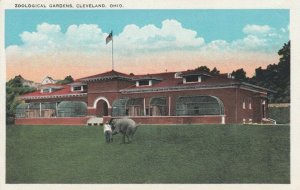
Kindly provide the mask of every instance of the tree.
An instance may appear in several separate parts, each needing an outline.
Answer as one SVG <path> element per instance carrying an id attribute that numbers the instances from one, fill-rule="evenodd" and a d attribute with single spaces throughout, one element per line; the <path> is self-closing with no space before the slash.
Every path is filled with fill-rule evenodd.
<path id="1" fill-rule="evenodd" d="M 74 82 L 74 80 L 72 76 L 70 75 L 68 76 L 66 76 L 64 80 L 61 80 L 56 83 L 58 84 L 68 84 Z"/>
<path id="2" fill-rule="evenodd" d="M 251 78 L 250 82 L 256 85 L 270 89 L 276 91 L 276 93 L 270 95 L 270 102 L 284 103 L 289 102 L 290 102 L 290 40 L 289 42 L 284 44 L 282 48 L 278 51 L 278 55 L 280 56 L 279 63 L 277 64 L 272 64 L 268 65 L 266 69 L 263 69 L 260 67 L 255 70 L 255 74 L 256 75 Z"/>
<path id="3" fill-rule="evenodd" d="M 247 82 L 248 80 L 246 76 L 246 73 L 242 67 L 241 69 L 239 69 L 237 70 L 232 72 L 231 75 L 235 77 L 233 78 L 240 80 L 244 82 Z"/>
<path id="4" fill-rule="evenodd" d="M 213 70 L 211 70 L 210 74 L 214 75 L 215 76 L 220 74 L 220 71 L 215 67 L 214 66 Z"/>
<path id="5" fill-rule="evenodd" d="M 21 75 L 18 75 L 13 78 L 6 83 L 6 119 L 7 123 L 12 117 L 12 121 L 15 114 L 16 107 L 21 103 L 18 98 L 18 96 L 23 95 L 23 94 L 35 91 L 36 89 L 32 87 L 24 86 L 22 82 L 23 78 Z"/>
<path id="6" fill-rule="evenodd" d="M 220 71 L 215 67 L 214 66 L 213 70 L 209 70 L 211 69 L 206 66 L 201 66 L 195 69 L 195 71 L 196 71 L 208 73 L 214 76 L 221 74 L 220 73 Z"/>
<path id="7" fill-rule="evenodd" d="M 210 73 L 210 69 L 206 66 L 201 66 L 195 69 L 197 71 L 203 72 Z"/>

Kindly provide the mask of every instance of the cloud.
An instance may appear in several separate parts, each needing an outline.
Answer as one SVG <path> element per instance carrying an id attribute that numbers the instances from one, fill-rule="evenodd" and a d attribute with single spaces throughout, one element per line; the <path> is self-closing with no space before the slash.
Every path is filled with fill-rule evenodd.
<path id="1" fill-rule="evenodd" d="M 92 24 L 70 25 L 64 33 L 61 31 L 61 27 L 58 25 L 43 23 L 39 25 L 38 24 L 35 32 L 24 31 L 20 36 L 23 44 L 18 46 L 26 55 L 29 52 L 35 53 L 54 52 L 77 52 L 88 53 L 95 52 L 108 52 L 109 50 L 105 44 L 105 39 L 108 35 L 108 33 L 103 32 L 101 28 L 97 25 Z M 119 35 L 114 35 L 114 41 L 118 42 L 114 44 L 115 50 L 119 50 L 120 53 L 127 54 L 131 52 L 139 53 L 151 51 L 162 51 L 172 49 L 199 48 L 205 43 L 203 38 L 197 36 L 197 32 L 183 27 L 177 20 L 163 20 L 161 29 L 153 25 L 147 25 L 142 27 L 132 24 L 125 26 L 123 30 Z M 8 47 L 7 50 L 15 50 L 14 48 Z"/>
<path id="2" fill-rule="evenodd" d="M 73 25 L 69 26 L 65 34 L 65 42 L 63 42 L 66 48 L 68 49 L 87 50 L 97 49 L 100 48 L 108 34 L 104 33 L 97 25 L 92 24 L 88 25 L 87 24 L 83 24 L 81 25 Z"/>
<path id="3" fill-rule="evenodd" d="M 137 52 L 160 51 L 181 49 L 192 48 L 196 49 L 200 47 L 205 44 L 203 37 L 197 37 L 197 32 L 192 30 L 187 29 L 182 27 L 181 23 L 175 20 L 163 20 L 161 29 L 153 25 L 148 25 L 141 27 L 133 24 L 125 26 L 122 33 L 115 37 L 118 42 L 116 45 L 116 49 Z"/>
<path id="4" fill-rule="evenodd" d="M 218 51 L 223 52 L 225 51 L 229 53 L 254 52 L 259 52 L 272 53 L 276 52 L 280 49 L 283 44 L 289 40 L 289 35 L 288 37 L 287 29 L 282 28 L 278 29 L 273 28 L 267 25 L 253 25 L 247 24 L 242 30 L 245 35 L 243 38 L 234 40 L 229 42 L 222 40 L 215 40 L 210 42 L 202 49 L 210 52 L 214 51 Z"/>
<path id="5" fill-rule="evenodd" d="M 246 34 L 263 34 L 268 33 L 274 29 L 270 27 L 271 26 L 265 25 L 259 25 L 251 24 L 253 25 L 248 24 L 243 28 L 243 32 Z"/>
<path id="6" fill-rule="evenodd" d="M 168 19 L 163 21 L 160 27 L 151 24 L 143 26 L 139 26 L 132 24 L 125 26 L 121 33 L 114 35 L 115 62 L 118 66 L 118 70 L 126 72 L 137 72 L 138 70 L 147 69 L 152 72 L 160 71 L 160 64 L 164 69 L 172 70 L 178 70 L 195 68 L 201 64 L 225 69 L 224 64 L 239 66 L 246 63 L 251 65 L 244 66 L 249 68 L 255 64 L 268 64 L 273 63 L 277 58 L 277 52 L 289 38 L 288 33 L 289 26 L 277 29 L 267 25 L 259 25 L 249 24 L 244 26 L 241 31 L 245 35 L 241 38 L 230 41 L 222 39 L 218 39 L 208 42 L 199 34 L 195 31 L 184 27 L 181 23 L 173 19 Z M 103 31 L 98 25 L 90 24 L 71 25 L 63 32 L 60 25 L 46 23 L 42 23 L 37 26 L 35 31 L 25 31 L 19 35 L 23 44 L 7 46 L 6 51 L 8 78 L 21 73 L 28 69 L 29 74 L 33 69 L 40 70 L 40 74 L 52 74 L 44 72 L 53 72 L 52 76 L 59 74 L 65 73 L 65 77 L 70 74 L 76 78 L 77 73 L 82 73 L 79 77 L 83 77 L 89 74 L 94 74 L 111 68 L 111 44 L 106 45 L 105 40 L 109 33 Z M 70 70 L 76 71 L 73 75 Z M 59 73 L 56 68 L 60 68 Z M 99 71 L 94 70 L 99 67 Z M 35 76 L 41 78 L 44 76 Z"/>
<path id="7" fill-rule="evenodd" d="M 128 55 L 146 54 L 158 52 L 166 52 L 179 50 L 198 51 L 276 51 L 281 47 L 274 49 L 279 40 L 280 45 L 286 35 L 287 29 L 283 28 L 277 30 L 267 25 L 263 25 L 247 24 L 242 30 L 245 34 L 244 38 L 234 40 L 230 42 L 222 39 L 217 39 L 207 43 L 203 37 L 199 37 L 196 31 L 189 29 L 183 27 L 181 23 L 173 19 L 163 20 L 161 28 L 151 24 L 142 27 L 132 24 L 125 26 L 120 34 L 114 36 L 114 49 L 118 52 L 120 56 Z M 16 51 L 25 55 L 41 54 L 51 52 L 52 54 L 67 53 L 87 53 L 91 54 L 95 53 L 104 55 L 109 53 L 110 49 L 105 43 L 105 39 L 109 34 L 105 32 L 97 25 L 93 24 L 70 25 L 65 32 L 62 32 L 60 25 L 43 23 L 36 26 L 36 31 L 32 32 L 24 31 L 20 36 L 23 44 L 16 47 L 8 47 L 6 51 Z"/>

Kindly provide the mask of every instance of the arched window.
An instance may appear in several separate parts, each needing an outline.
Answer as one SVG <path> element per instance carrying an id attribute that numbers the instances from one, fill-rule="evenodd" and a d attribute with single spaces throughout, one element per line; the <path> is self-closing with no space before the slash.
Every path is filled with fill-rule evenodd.
<path id="1" fill-rule="evenodd" d="M 126 104 L 128 100 L 129 99 L 119 99 L 115 100 L 112 104 L 112 116 L 126 116 Z"/>
<path id="2" fill-rule="evenodd" d="M 41 103 L 41 116 L 39 117 L 54 117 L 56 114 L 56 102 L 43 102 L 45 103 Z"/>
<path id="3" fill-rule="evenodd" d="M 197 95 L 193 96 L 186 96 L 178 97 L 176 103 L 176 115 L 181 116 L 185 116 L 185 115 L 189 116 L 206 115 L 224 115 L 224 107 L 222 101 L 216 97 L 212 96 L 202 95 Z"/>
<path id="4" fill-rule="evenodd" d="M 16 111 L 16 117 L 19 118 L 28 118 L 47 117 L 54 117 L 56 114 L 56 102 L 33 102 L 31 103 L 23 103 L 17 106 Z"/>
<path id="5" fill-rule="evenodd" d="M 154 98 L 151 98 L 150 103 L 150 116 L 166 116 L 167 114 L 166 98 L 164 97 L 158 97 Z"/>
<path id="6" fill-rule="evenodd" d="M 144 98 L 132 98 L 128 100 L 126 104 L 126 115 L 131 116 L 143 116 L 144 114 Z"/>
<path id="7" fill-rule="evenodd" d="M 87 105 L 85 102 L 77 101 L 63 101 L 59 103 L 57 107 L 58 117 L 82 117 L 86 116 L 87 112 Z"/>
<path id="8" fill-rule="evenodd" d="M 26 116 L 26 112 L 29 108 L 29 103 L 21 103 L 23 104 L 19 104 L 16 108 L 16 115 L 15 113 L 16 118 L 25 118 Z"/>

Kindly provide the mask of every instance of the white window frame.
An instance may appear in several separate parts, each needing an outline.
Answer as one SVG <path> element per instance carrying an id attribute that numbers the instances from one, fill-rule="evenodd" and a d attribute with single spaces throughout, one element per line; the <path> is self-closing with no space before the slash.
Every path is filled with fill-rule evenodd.
<path id="1" fill-rule="evenodd" d="M 249 99 L 249 108 L 251 111 L 252 107 L 252 101 L 253 100 Z"/>
<path id="2" fill-rule="evenodd" d="M 75 92 L 82 91 L 83 91 L 83 85 L 79 85 L 81 86 L 72 86 L 71 91 L 77 91 Z M 80 90 L 75 90 L 76 87 L 80 87 Z"/>
<path id="3" fill-rule="evenodd" d="M 196 81 L 187 82 L 186 77 L 183 77 L 183 81 L 184 85 L 186 83 L 197 83 L 202 82 L 202 80 L 201 76 L 198 76 L 198 80 Z"/>
<path id="4" fill-rule="evenodd" d="M 52 88 L 43 88 L 45 89 L 41 89 L 41 93 L 51 93 L 52 92 Z M 50 90 L 47 92 L 43 91 L 45 90 Z"/>
<path id="5" fill-rule="evenodd" d="M 141 86 L 140 81 L 136 81 L 136 87 L 143 86 L 152 86 L 153 83 L 152 80 L 145 80 L 149 82 L 148 83 L 147 85 L 142 85 Z"/>

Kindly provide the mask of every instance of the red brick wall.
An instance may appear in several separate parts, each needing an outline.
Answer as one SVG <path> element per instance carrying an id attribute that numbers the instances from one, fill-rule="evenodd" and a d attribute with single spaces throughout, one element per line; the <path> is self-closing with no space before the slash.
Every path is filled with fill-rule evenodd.
<path id="1" fill-rule="evenodd" d="M 248 123 L 250 118 L 254 122 L 261 123 L 261 111 L 259 111 L 260 107 L 260 98 L 255 98 L 258 94 L 255 92 L 250 91 L 237 88 L 224 88 L 222 89 L 215 89 L 193 90 L 180 91 L 166 92 L 139 93 L 123 94 L 123 96 L 134 98 L 146 98 L 146 106 L 150 105 L 149 104 L 150 98 L 155 97 L 167 97 L 167 111 L 169 108 L 169 95 L 171 98 L 171 116 L 176 116 L 176 101 L 177 97 L 181 96 L 198 95 L 205 95 L 214 96 L 218 98 L 223 102 L 224 108 L 224 113 L 226 117 L 225 122 L 228 123 L 243 123 L 244 117 Z M 243 102 L 244 98 L 246 101 L 246 109 L 243 109 Z M 251 99 L 252 109 L 249 109 L 249 99 Z"/>
<path id="2" fill-rule="evenodd" d="M 109 105 L 112 106 L 113 101 L 119 98 L 146 98 L 146 107 L 149 107 L 150 99 L 154 97 L 166 97 L 167 105 L 167 114 L 169 110 L 169 96 L 171 99 L 170 116 L 176 116 L 176 101 L 177 97 L 181 96 L 196 95 L 205 95 L 214 96 L 218 98 L 223 102 L 224 106 L 225 123 L 243 123 L 244 117 L 248 123 L 250 118 L 254 122 L 260 123 L 262 114 L 261 107 L 261 94 L 254 92 L 237 88 L 224 88 L 214 89 L 192 90 L 186 90 L 167 92 L 136 93 L 126 94 L 122 94 L 118 91 L 134 84 L 133 82 L 118 80 L 115 79 L 110 81 L 102 81 L 92 82 L 88 83 L 88 97 L 81 98 L 75 97 L 66 99 L 64 100 L 75 100 L 84 101 L 88 103 L 88 115 L 96 115 L 96 109 L 92 108 L 94 103 L 97 98 L 101 97 L 105 97 L 109 101 Z M 200 117 L 192 117 L 189 119 L 182 117 L 176 117 L 176 119 L 171 119 L 170 121 L 175 122 L 197 123 L 198 122 L 202 123 L 205 122 L 216 122 L 216 120 L 206 119 L 200 121 Z M 162 117 L 157 119 L 158 123 L 163 122 L 168 122 L 170 118 Z M 152 121 L 154 117 L 149 117 L 146 121 L 152 123 L 156 120 Z M 31 100 L 38 102 L 42 101 L 47 102 L 52 101 L 51 99 L 46 100 Z M 244 98 L 246 101 L 246 109 L 243 109 L 243 102 Z M 249 109 L 249 99 L 251 99 L 252 105 L 252 109 Z M 54 99 L 53 100 L 54 101 L 60 101 L 65 99 Z M 108 115 L 111 115 L 111 109 L 109 109 Z M 164 119 L 167 121 L 160 121 Z M 220 123 L 219 121 L 216 123 Z"/>
<path id="3" fill-rule="evenodd" d="M 64 98 L 54 98 L 42 99 L 38 99 L 26 100 L 26 102 L 54 102 L 69 101 L 82 101 L 87 103 L 87 97 L 66 97 Z"/>
<path id="4" fill-rule="evenodd" d="M 182 116 L 184 117 L 178 116 L 167 116 L 159 117 L 153 116 L 147 117 L 143 117 L 139 116 L 141 117 L 129 117 L 132 119 L 137 123 L 146 124 L 221 124 L 222 120 L 222 117 L 220 116 Z M 110 119 L 110 117 L 104 117 L 104 122 L 109 121 Z"/>
<path id="5" fill-rule="evenodd" d="M 224 112 L 226 116 L 226 118 L 225 122 L 228 123 L 236 123 L 237 119 L 236 120 L 238 111 L 236 113 L 236 101 L 237 101 L 235 97 L 236 95 L 236 89 L 232 88 L 226 88 L 222 89 L 218 89 L 198 90 L 174 91 L 172 92 L 163 92 L 143 93 L 125 94 L 122 96 L 137 98 L 141 97 L 145 97 L 146 99 L 146 105 L 147 103 L 151 97 L 166 97 L 167 99 L 167 111 L 169 108 L 169 95 L 171 98 L 171 116 L 175 116 L 176 114 L 176 101 L 177 97 L 181 96 L 196 95 L 205 95 L 214 96 L 218 98 L 223 102 L 224 106 Z"/>
<path id="6" fill-rule="evenodd" d="M 115 80 L 107 81 L 102 81 L 92 82 L 88 83 L 88 101 L 87 99 L 88 105 L 89 107 L 93 107 L 94 102 L 97 98 L 102 96 L 108 99 L 110 105 L 112 105 L 113 101 L 116 99 L 120 98 L 121 95 L 119 91 L 121 89 L 123 89 L 130 86 L 134 84 L 133 82 L 118 80 L 114 79 Z"/>
<path id="7" fill-rule="evenodd" d="M 90 118 L 88 117 L 77 117 L 75 118 L 16 118 L 15 120 L 15 124 L 18 125 L 86 125 L 87 121 Z"/>
<path id="8" fill-rule="evenodd" d="M 136 123 L 147 124 L 221 124 L 221 116 L 187 116 L 181 117 L 171 116 L 157 117 L 154 116 L 150 117 L 131 117 Z M 16 118 L 15 120 L 15 124 L 18 125 L 86 125 L 87 121 L 90 117 L 82 117 L 78 118 Z M 111 117 L 104 117 L 104 121 L 108 121 Z"/>
<path id="9" fill-rule="evenodd" d="M 88 108 L 87 113 L 87 114 L 93 116 L 91 115 L 96 115 L 96 109 L 94 108 Z"/>

